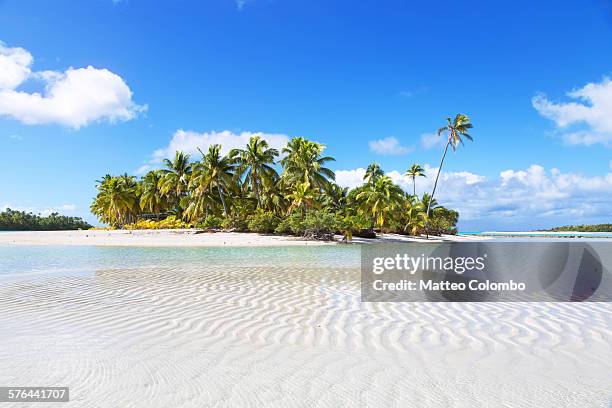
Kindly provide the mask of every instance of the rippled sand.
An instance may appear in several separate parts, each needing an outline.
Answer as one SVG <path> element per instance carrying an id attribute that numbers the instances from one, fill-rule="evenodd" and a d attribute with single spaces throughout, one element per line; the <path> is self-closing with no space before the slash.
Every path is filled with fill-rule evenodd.
<path id="1" fill-rule="evenodd" d="M 101 269 L 93 275 L 27 277 L 0 282 L 0 385 L 23 385 L 70 386 L 71 402 L 62 406 L 87 407 L 403 407 L 607 407 L 612 397 L 612 308 L 611 304 L 475 303 L 360 303 L 358 270 L 354 268 L 236 267 L 211 267 Z"/>

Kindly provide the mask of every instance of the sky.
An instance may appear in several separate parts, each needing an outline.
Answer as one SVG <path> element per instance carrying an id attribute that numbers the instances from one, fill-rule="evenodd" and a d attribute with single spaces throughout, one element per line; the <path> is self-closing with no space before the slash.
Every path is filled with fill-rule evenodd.
<path id="1" fill-rule="evenodd" d="M 251 134 L 261 134 L 274 146 L 282 146 L 290 137 L 301 136 L 324 143 L 341 186 L 359 186 L 368 163 L 377 162 L 399 185 L 411 192 L 411 182 L 402 175 L 413 162 L 426 167 L 428 177 L 417 180 L 417 192 L 430 191 L 444 149 L 435 133 L 448 117 L 463 112 L 472 118 L 474 139 L 447 156 L 436 195 L 441 204 L 459 210 L 461 231 L 536 229 L 571 224 L 612 222 L 612 36 L 612 3 L 602 0 L 550 1 L 408 1 L 250 0 L 152 1 L 137 0 L 35 1 L 0 0 L 0 209 L 8 207 L 44 214 L 55 211 L 96 221 L 89 211 L 96 180 L 107 174 L 142 174 L 179 148 L 193 154 L 213 143 L 221 143 L 225 150 L 244 144 Z"/>

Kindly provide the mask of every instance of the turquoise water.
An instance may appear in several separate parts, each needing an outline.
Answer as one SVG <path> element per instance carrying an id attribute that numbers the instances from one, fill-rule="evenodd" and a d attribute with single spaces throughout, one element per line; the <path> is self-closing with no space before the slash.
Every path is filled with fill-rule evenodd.
<path id="1" fill-rule="evenodd" d="M 166 267 L 231 266 L 275 266 L 344 267 L 358 267 L 360 254 L 358 246 L 315 246 L 236 248 L 154 248 L 75 246 L 22 246 L 0 245 L 0 277 L 55 273 L 92 273 L 101 269 L 114 269 Z"/>
<path id="2" fill-rule="evenodd" d="M 603 238 L 612 238 L 612 233 L 608 232 L 561 232 L 533 231 L 531 232 L 460 232 L 459 235 L 470 235 L 490 237 L 507 237 L 511 236 L 524 237 L 531 237 L 535 238 L 542 237 L 559 237 L 561 238 L 566 237 Z"/>

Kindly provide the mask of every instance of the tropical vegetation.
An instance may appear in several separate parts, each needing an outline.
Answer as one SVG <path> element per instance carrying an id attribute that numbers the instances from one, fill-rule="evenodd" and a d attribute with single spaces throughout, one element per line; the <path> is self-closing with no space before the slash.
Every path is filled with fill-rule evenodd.
<path id="1" fill-rule="evenodd" d="M 164 168 L 150 171 L 139 179 L 126 174 L 115 176 L 107 175 L 97 181 L 97 193 L 90 210 L 104 223 L 114 228 L 162 228 L 166 227 L 216 229 L 300 235 L 318 239 L 329 239 L 339 232 L 349 241 L 355 235 L 373 237 L 377 231 L 416 235 L 424 233 L 427 226 L 432 234 L 455 233 L 459 213 L 442 207 L 427 193 L 419 197 L 414 187 L 411 194 L 404 191 L 374 162 L 368 167 L 362 185 L 353 189 L 344 188 L 335 183 L 335 175 L 328 165 L 336 159 L 325 154 L 325 145 L 300 137 L 292 138 L 280 153 L 259 136 L 252 136 L 244 148 L 234 149 L 223 155 L 221 145 L 212 145 L 195 160 L 183 152 L 176 152 L 175 157 L 164 161 Z M 413 165 L 407 175 L 413 179 L 426 176 L 421 166 Z"/>
<path id="2" fill-rule="evenodd" d="M 557 227 L 545 230 L 541 230 L 548 232 L 612 232 L 612 224 L 593 224 L 589 225 L 570 225 Z"/>
<path id="3" fill-rule="evenodd" d="M 65 230 L 90 229 L 91 225 L 77 217 L 62 216 L 55 212 L 47 216 L 36 215 L 30 212 L 18 211 L 8 208 L 0 213 L 0 230 L 7 231 L 38 231 Z"/>

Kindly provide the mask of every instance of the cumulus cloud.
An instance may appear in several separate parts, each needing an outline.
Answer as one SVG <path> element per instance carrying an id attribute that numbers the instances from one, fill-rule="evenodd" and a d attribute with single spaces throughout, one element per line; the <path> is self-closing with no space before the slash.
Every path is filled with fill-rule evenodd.
<path id="1" fill-rule="evenodd" d="M 77 129 L 93 122 L 106 121 L 112 122 L 132 120 L 139 112 L 146 110 L 146 106 L 137 105 L 132 99 L 132 91 L 121 77 L 107 69 L 90 66 L 83 68 L 68 68 L 65 72 L 53 71 L 32 71 L 33 56 L 26 50 L 18 47 L 9 48 L 0 42 L 0 116 L 10 117 L 23 123 L 33 125 L 54 123 Z M 43 83 L 44 92 L 28 92 L 18 89 L 29 79 Z"/>
<path id="2" fill-rule="evenodd" d="M 258 132 L 248 132 L 234 133 L 228 130 L 220 131 L 213 131 L 200 133 L 192 131 L 187 131 L 180 129 L 175 132 L 167 147 L 156 150 L 153 154 L 153 159 L 157 161 L 173 157 L 176 151 L 182 151 L 191 155 L 199 155 L 198 148 L 205 152 L 211 144 L 221 144 L 221 153 L 225 154 L 234 148 L 244 148 L 251 136 L 259 136 L 267 141 L 270 147 L 280 150 L 287 144 L 289 137 L 283 134 L 273 134 Z"/>
<path id="3" fill-rule="evenodd" d="M 443 136 L 440 136 L 436 133 L 427 133 L 422 135 L 421 136 L 421 145 L 423 149 L 428 150 L 437 147 L 443 147 L 447 141 Z"/>
<path id="4" fill-rule="evenodd" d="M 376 140 L 369 141 L 369 147 L 372 152 L 383 155 L 400 155 L 407 154 L 415 149 L 412 147 L 402 146 L 397 138 L 390 136 L 392 137 L 388 137 Z"/>
<path id="5" fill-rule="evenodd" d="M 553 121 L 562 132 L 562 136 L 566 143 L 574 145 L 586 145 L 601 144 L 609 146 L 612 142 L 612 81 L 607 77 L 598 83 L 590 83 L 579 89 L 568 92 L 567 96 L 576 101 L 555 103 L 551 101 L 543 94 L 537 95 L 532 99 L 533 106 L 541 115 Z"/>
<path id="6" fill-rule="evenodd" d="M 607 221 L 609 216 L 609 209 L 612 205 L 612 170 L 603 176 L 585 176 L 577 173 L 563 172 L 554 168 L 547 170 L 542 166 L 535 164 L 524 169 L 500 171 L 499 176 L 491 179 L 469 171 L 449 172 L 443 171 L 440 177 L 436 197 L 441 204 L 460 211 L 460 224 L 463 229 L 519 229 L 547 227 L 562 224 L 575 224 Z M 365 169 L 360 168 L 352 170 L 336 170 L 338 184 L 352 188 L 362 184 Z M 416 183 L 417 193 L 431 192 L 437 171 L 436 167 L 424 165 L 427 178 L 417 178 Z M 412 192 L 412 180 L 399 171 L 393 170 L 386 174 L 406 191 Z"/>
<path id="7" fill-rule="evenodd" d="M 363 180 L 366 172 L 366 168 L 356 168 L 358 169 L 346 170 L 335 170 L 336 180 L 335 180 L 337 184 L 343 187 L 355 188 L 363 184 L 364 180 Z"/>

